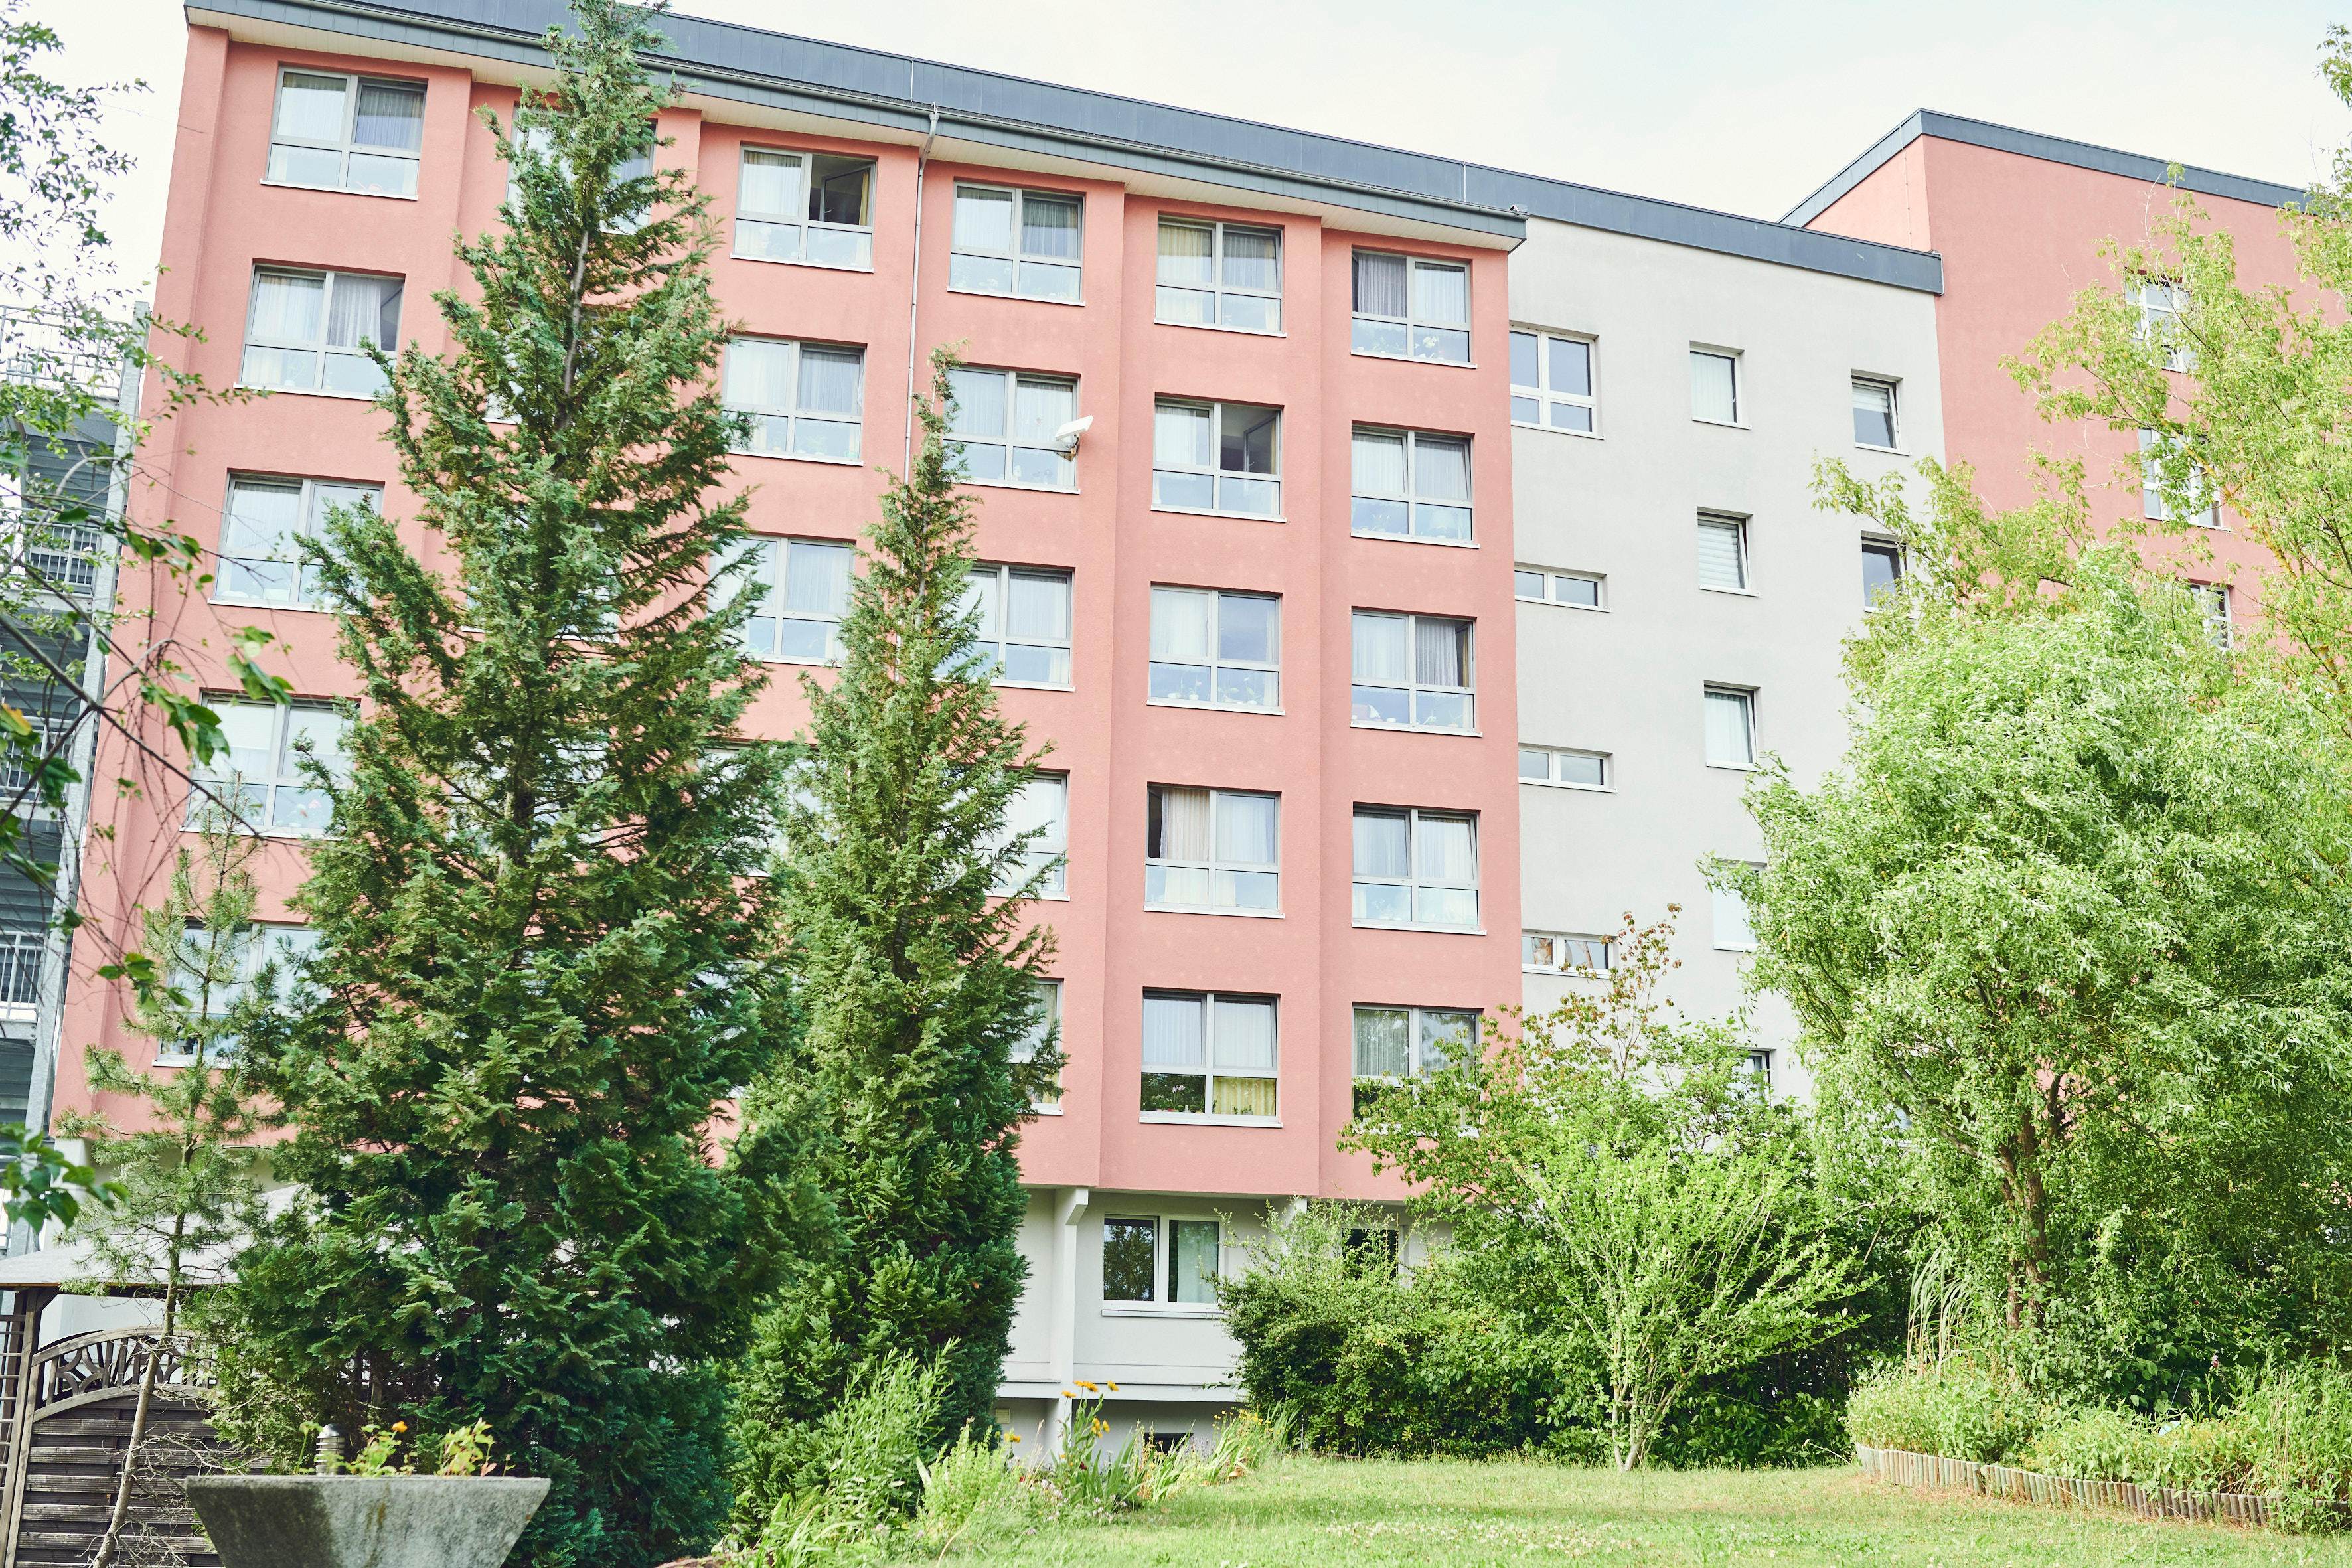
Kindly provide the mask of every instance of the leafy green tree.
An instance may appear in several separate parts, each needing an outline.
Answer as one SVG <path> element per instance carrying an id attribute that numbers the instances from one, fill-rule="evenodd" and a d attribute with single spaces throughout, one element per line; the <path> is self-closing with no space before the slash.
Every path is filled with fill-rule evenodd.
<path id="1" fill-rule="evenodd" d="M 639 1568 L 709 1542 L 726 1515 L 723 1390 L 711 1363 L 734 1352 L 798 1246 L 823 1238 L 822 1210 L 793 1207 L 792 1127 L 774 1123 L 723 1145 L 713 1124 L 725 1100 L 776 1063 L 792 1025 L 773 960 L 776 892 L 766 872 L 786 763 L 782 746 L 736 739 L 761 678 L 740 644 L 753 602 L 711 574 L 742 534 L 743 499 L 714 500 L 743 430 L 712 384 L 725 335 L 708 279 L 715 233 L 684 169 L 622 177 L 667 99 L 637 60 L 660 37 L 619 0 L 579 0 L 572 30 L 546 36 L 556 74 L 496 136 L 517 185 L 501 230 L 458 247 L 474 289 L 436 297 L 457 347 L 451 359 L 380 354 L 398 468 L 452 569 L 446 575 L 412 555 L 393 521 L 364 509 L 332 518 L 320 562 L 364 702 L 347 736 L 348 777 L 310 764 L 334 813 L 299 900 L 318 937 L 302 1008 L 246 1028 L 249 1071 L 294 1128 L 273 1163 L 308 1195 L 239 1258 L 225 1408 L 255 1425 L 289 1407 L 355 1431 L 363 1419 L 442 1432 L 488 1420 L 504 1468 L 553 1481 L 515 1562 Z M 296 1446 L 285 1426 L 243 1435 Z"/>
<path id="2" fill-rule="evenodd" d="M 953 356 L 935 353 L 931 396 L 917 405 L 924 434 L 908 478 L 887 485 L 841 629 L 845 656 L 836 678 L 803 680 L 811 708 L 809 747 L 786 824 L 783 910 L 807 1036 L 793 1072 L 763 1080 L 748 1103 L 751 1126 L 821 1129 L 814 1172 L 841 1215 L 842 1245 L 831 1268 L 812 1271 L 765 1320 L 739 1381 L 738 1438 L 745 1453 L 738 1519 L 756 1530 L 782 1495 L 816 1485 L 809 1425 L 842 1395 L 853 1371 L 904 1353 L 948 1363 L 934 1436 L 951 1436 L 968 1420 L 986 1431 L 1024 1268 L 1014 1242 L 1025 1205 L 1015 1155 L 1020 1123 L 1059 1065 L 1050 1041 L 1024 1065 L 1011 1058 L 1041 1020 L 1037 977 L 1053 950 L 1050 929 L 1028 924 L 1026 904 L 1052 868 L 1005 820 L 1036 759 L 1022 728 L 999 715 L 968 582 L 974 506 L 946 439 Z"/>
<path id="3" fill-rule="evenodd" d="M 1640 1468 L 1677 1402 L 1703 1379 L 1827 1339 L 1845 1326 L 1839 1308 L 1863 1283 L 1857 1261 L 1835 1244 L 1823 1217 L 1800 1110 L 1770 1101 L 1748 1067 L 1743 1022 L 1685 1018 L 1660 990 L 1672 967 L 1669 921 L 1625 931 L 1608 971 L 1549 1013 L 1491 1027 L 1484 1049 L 1463 1040 L 1446 1066 L 1368 1095 L 1339 1141 L 1413 1182 L 1419 1210 L 1453 1225 L 1461 1248 L 1490 1270 L 1505 1259 L 1529 1332 L 1549 1337 L 1562 1363 L 1589 1363 L 1597 1384 L 1598 1415 L 1619 1468 Z"/>

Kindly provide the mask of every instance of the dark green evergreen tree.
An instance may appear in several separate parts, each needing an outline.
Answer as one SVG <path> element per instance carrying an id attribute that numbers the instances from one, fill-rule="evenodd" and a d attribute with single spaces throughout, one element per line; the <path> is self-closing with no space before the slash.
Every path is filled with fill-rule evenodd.
<path id="1" fill-rule="evenodd" d="M 724 1394 L 712 1358 L 733 1356 L 814 1221 L 788 1205 L 789 1130 L 772 1126 L 720 1148 L 711 1124 L 719 1102 L 772 1067 L 789 1036 L 767 869 L 787 757 L 780 744 L 735 742 L 736 724 L 761 682 L 738 641 L 753 597 L 712 591 L 711 568 L 742 534 L 743 500 L 714 500 L 741 429 L 712 388 L 725 333 L 707 279 L 715 234 L 686 171 L 628 175 L 665 99 L 637 61 L 660 36 L 618 0 L 577 0 L 574 34 L 548 34 L 557 78 L 497 140 L 516 180 L 503 230 L 458 246 L 478 296 L 437 295 L 456 353 L 388 356 L 390 439 L 446 569 L 413 555 L 392 521 L 364 510 L 332 521 L 321 562 L 364 692 L 341 782 L 313 763 L 334 813 L 299 900 L 320 939 L 304 1009 L 247 1035 L 253 1075 L 296 1129 L 273 1163 L 309 1196 L 241 1259 L 225 1411 L 289 1449 L 302 1421 L 404 1423 L 420 1436 L 488 1419 L 503 1468 L 553 1479 L 515 1563 L 635 1568 L 708 1542 L 727 1514 Z"/>
<path id="2" fill-rule="evenodd" d="M 764 1080 L 749 1102 L 751 1125 L 806 1128 L 822 1138 L 812 1169 L 841 1217 L 841 1245 L 830 1268 L 810 1271 L 764 1320 L 739 1380 L 739 1521 L 755 1531 L 779 1497 L 821 1482 L 806 1425 L 838 1398 L 855 1368 L 904 1355 L 950 1365 L 935 1435 L 951 1435 L 969 1420 L 986 1429 L 1025 1268 L 1014 1244 L 1024 1205 L 1016 1156 L 1019 1126 L 1059 1068 L 1052 1040 L 1024 1063 L 1012 1058 L 1041 1020 L 1037 979 L 1053 950 L 1051 929 L 1028 924 L 1024 907 L 1055 863 L 1037 863 L 1031 833 L 1007 833 L 1007 812 L 1035 763 L 1024 728 L 1000 715 L 968 588 L 974 503 L 946 439 L 951 355 L 934 354 L 932 397 L 917 405 L 925 435 L 908 477 L 888 484 L 841 631 L 845 657 L 837 677 L 803 680 L 811 704 L 810 743 L 788 818 L 783 900 L 792 970 L 807 1031 L 793 1072 Z"/>

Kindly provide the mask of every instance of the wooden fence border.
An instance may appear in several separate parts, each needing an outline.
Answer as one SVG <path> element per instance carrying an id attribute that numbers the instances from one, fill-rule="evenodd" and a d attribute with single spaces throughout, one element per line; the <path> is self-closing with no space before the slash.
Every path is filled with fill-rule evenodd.
<path id="1" fill-rule="evenodd" d="M 1856 1445 L 1857 1460 L 1865 1475 L 1890 1484 L 1967 1490 L 1988 1496 L 2126 1509 L 2145 1517 L 2215 1520 L 2252 1525 L 2274 1523 L 2280 1499 L 2266 1496 L 2148 1488 L 2131 1483 L 2058 1478 L 2004 1466 Z"/>

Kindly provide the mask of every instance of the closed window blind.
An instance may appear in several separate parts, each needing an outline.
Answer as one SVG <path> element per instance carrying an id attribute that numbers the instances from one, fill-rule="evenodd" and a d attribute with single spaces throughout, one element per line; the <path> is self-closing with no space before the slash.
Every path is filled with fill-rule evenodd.
<path id="1" fill-rule="evenodd" d="M 1702 587 L 1744 591 L 1747 587 L 1745 574 L 1743 524 L 1736 520 L 1701 517 L 1698 526 L 1699 582 Z"/>

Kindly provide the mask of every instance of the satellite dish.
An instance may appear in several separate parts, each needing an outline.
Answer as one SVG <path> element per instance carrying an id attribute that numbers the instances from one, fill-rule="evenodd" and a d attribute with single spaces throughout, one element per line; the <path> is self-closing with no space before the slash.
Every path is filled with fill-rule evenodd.
<path id="1" fill-rule="evenodd" d="M 1062 425 L 1054 434 L 1051 443 L 1054 450 L 1066 456 L 1075 454 L 1082 437 L 1089 430 L 1095 416 L 1087 416 Z"/>

